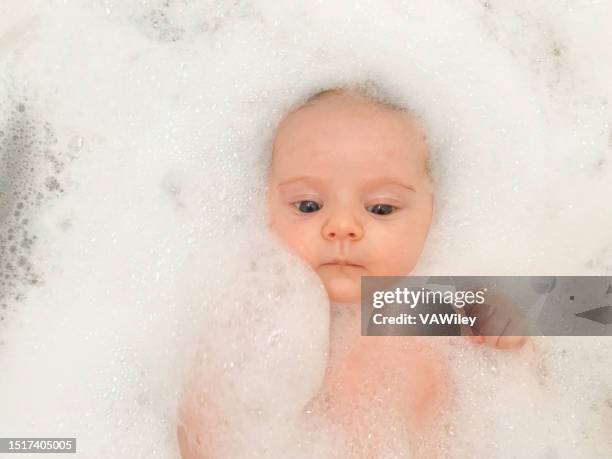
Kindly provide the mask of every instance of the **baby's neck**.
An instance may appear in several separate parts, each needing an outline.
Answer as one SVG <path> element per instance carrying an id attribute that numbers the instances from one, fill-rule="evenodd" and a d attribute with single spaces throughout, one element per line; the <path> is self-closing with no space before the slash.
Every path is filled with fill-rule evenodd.
<path id="1" fill-rule="evenodd" d="M 335 354 L 337 358 L 341 358 L 341 356 L 361 334 L 360 313 L 360 306 L 356 304 L 330 303 L 330 350 L 332 355 Z"/>
<path id="2" fill-rule="evenodd" d="M 357 327 L 357 331 L 359 331 L 360 311 L 360 307 L 358 304 L 340 303 L 331 302 L 330 305 L 330 332 L 334 333 L 340 331 L 347 329 L 353 332 L 353 328 Z"/>

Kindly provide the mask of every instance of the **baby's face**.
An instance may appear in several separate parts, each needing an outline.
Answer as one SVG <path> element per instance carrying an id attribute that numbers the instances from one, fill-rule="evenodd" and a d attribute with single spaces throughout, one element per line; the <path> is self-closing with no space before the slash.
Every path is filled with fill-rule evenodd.
<path id="1" fill-rule="evenodd" d="M 269 220 L 271 228 L 287 246 L 304 259 L 319 275 L 332 301 L 344 303 L 360 301 L 360 277 L 368 275 L 407 275 L 414 267 L 422 251 L 431 222 L 433 207 L 431 182 L 426 172 L 427 147 L 423 132 L 409 115 L 374 104 L 356 95 L 339 94 L 321 99 L 313 105 L 300 108 L 285 118 L 279 127 L 274 143 L 268 190 Z"/>

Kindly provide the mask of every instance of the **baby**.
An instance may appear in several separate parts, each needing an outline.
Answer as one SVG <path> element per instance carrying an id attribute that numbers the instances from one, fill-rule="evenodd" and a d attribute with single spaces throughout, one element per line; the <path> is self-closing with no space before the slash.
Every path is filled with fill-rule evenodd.
<path id="1" fill-rule="evenodd" d="M 359 310 L 361 276 L 398 276 L 410 274 L 420 257 L 431 225 L 434 203 L 427 139 L 421 126 L 408 112 L 393 104 L 369 95 L 362 87 L 329 89 L 318 93 L 286 116 L 279 126 L 274 140 L 268 187 L 269 224 L 271 229 L 287 247 L 303 259 L 319 276 L 331 301 L 332 311 L 329 360 L 325 381 L 319 392 L 304 410 L 328 418 L 353 445 L 355 458 L 377 456 L 373 442 L 361 440 L 371 434 L 367 417 L 374 416 L 378 405 L 380 415 L 396 419 L 413 447 L 413 457 L 433 457 L 435 431 L 449 401 L 450 386 L 445 364 L 431 355 L 431 337 L 360 337 Z M 179 431 L 181 453 L 184 459 L 211 457 L 215 454 L 204 443 L 211 444 L 216 426 L 212 416 L 205 422 L 184 416 Z M 474 342 L 507 349 L 522 347 L 527 342 L 523 336 L 470 336 Z M 187 437 L 198 438 L 198 433 L 191 431 L 196 423 L 210 427 L 214 432 L 199 433 L 199 441 L 190 448 Z M 335 326 L 342 319 L 343 327 Z"/>

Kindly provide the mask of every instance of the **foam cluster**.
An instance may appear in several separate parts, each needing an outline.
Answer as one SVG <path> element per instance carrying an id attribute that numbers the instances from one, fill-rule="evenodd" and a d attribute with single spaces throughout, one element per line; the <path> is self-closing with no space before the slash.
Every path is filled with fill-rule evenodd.
<path id="1" fill-rule="evenodd" d="M 357 82 L 377 82 L 388 98 L 414 111 L 428 131 L 435 185 L 435 222 L 416 274 L 610 275 L 612 271 L 612 214 L 601 202 L 612 193 L 611 78 L 609 19 L 612 7 L 603 2 L 399 0 L 296 2 L 230 0 L 5 0 L 0 8 L 0 393 L 2 436 L 77 436 L 79 456 L 90 458 L 177 458 L 177 405 L 195 362 L 220 369 L 215 393 L 232 427 L 221 440 L 220 457 L 346 457 L 352 449 L 324 419 L 302 417 L 301 407 L 315 394 L 323 376 L 329 345 L 329 306 L 318 278 L 269 235 L 265 227 L 265 180 L 274 129 L 287 111 L 319 90 Z M 586 339 L 543 339 L 532 370 L 518 358 L 440 341 L 437 345 L 457 375 L 456 407 L 449 415 L 441 453 L 454 457 L 513 457 L 533 451 L 533 457 L 609 456 L 610 343 Z M 409 457 L 409 443 L 380 441 L 381 457 Z M 376 430 L 389 432 L 382 416 Z"/>

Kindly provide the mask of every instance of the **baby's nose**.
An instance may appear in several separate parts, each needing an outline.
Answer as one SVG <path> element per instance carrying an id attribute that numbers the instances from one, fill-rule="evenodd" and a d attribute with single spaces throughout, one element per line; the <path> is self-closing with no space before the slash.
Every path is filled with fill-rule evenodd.
<path id="1" fill-rule="evenodd" d="M 329 219 L 322 228 L 322 235 L 325 240 L 342 240 L 346 239 L 356 241 L 360 240 L 363 236 L 363 229 L 360 223 L 355 219 L 348 215 L 336 215 Z"/>

